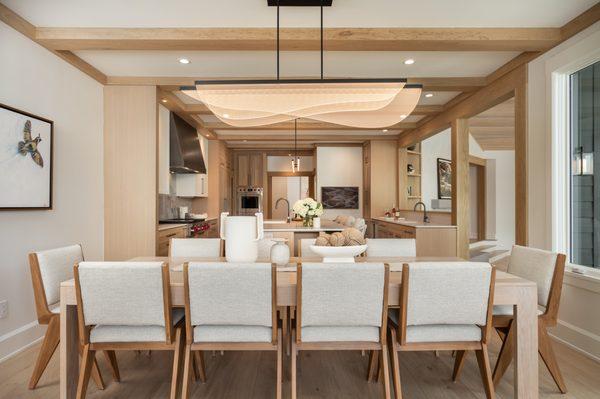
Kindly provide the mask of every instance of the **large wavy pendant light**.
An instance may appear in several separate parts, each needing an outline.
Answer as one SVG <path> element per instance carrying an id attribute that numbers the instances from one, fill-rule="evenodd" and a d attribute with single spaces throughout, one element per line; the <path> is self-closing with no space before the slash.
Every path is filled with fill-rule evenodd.
<path id="1" fill-rule="evenodd" d="M 307 118 L 342 125 L 363 128 L 378 128 L 390 126 L 401 121 L 413 111 L 420 98 L 421 85 L 406 85 L 406 79 L 399 78 L 385 79 L 323 79 L 323 5 L 321 1 L 321 79 L 280 79 L 279 66 L 279 5 L 277 1 L 277 80 L 230 80 L 196 81 L 195 86 L 181 87 L 182 92 L 203 103 L 222 121 L 232 126 L 241 127 L 260 126 L 289 121 L 300 118 Z"/>

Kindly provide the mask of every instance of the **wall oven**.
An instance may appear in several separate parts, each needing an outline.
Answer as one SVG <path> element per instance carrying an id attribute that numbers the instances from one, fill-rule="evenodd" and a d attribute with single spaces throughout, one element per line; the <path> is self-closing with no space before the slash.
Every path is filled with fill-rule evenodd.
<path id="1" fill-rule="evenodd" d="M 237 190 L 237 215 L 254 215 L 254 214 L 262 211 L 263 188 L 255 187 L 239 187 Z"/>

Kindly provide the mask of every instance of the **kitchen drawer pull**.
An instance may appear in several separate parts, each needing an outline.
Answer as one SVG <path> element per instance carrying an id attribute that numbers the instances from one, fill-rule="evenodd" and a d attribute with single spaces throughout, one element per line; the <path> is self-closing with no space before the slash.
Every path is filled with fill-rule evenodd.
<path id="1" fill-rule="evenodd" d="M 166 235 L 166 237 L 172 237 L 177 235 L 177 233 L 173 233 Z"/>

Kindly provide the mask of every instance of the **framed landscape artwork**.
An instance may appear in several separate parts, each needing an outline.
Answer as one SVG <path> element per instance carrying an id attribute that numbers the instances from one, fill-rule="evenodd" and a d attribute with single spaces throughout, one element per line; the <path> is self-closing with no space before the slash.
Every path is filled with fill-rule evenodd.
<path id="1" fill-rule="evenodd" d="M 438 189 L 438 199 L 451 199 L 452 191 L 452 170 L 451 161 L 446 159 L 438 158 L 437 161 L 437 167 Z"/>
<path id="2" fill-rule="evenodd" d="M 52 163 L 53 121 L 0 104 L 0 210 L 37 209 L 52 209 Z"/>
<path id="3" fill-rule="evenodd" d="M 321 200 L 324 209 L 359 209 L 359 187 L 321 187 Z"/>

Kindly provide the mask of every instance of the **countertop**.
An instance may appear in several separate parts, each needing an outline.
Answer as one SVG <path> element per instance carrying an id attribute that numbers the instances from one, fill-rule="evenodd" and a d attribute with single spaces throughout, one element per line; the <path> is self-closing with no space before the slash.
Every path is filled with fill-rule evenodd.
<path id="1" fill-rule="evenodd" d="M 337 231 L 341 231 L 348 227 L 329 220 L 325 220 L 321 219 L 321 224 L 320 228 L 308 227 L 304 227 L 302 221 L 293 221 L 289 223 L 286 223 L 282 221 L 273 223 L 272 221 L 266 220 L 264 223 L 264 232 L 314 232 Z"/>
<path id="2" fill-rule="evenodd" d="M 380 217 L 374 217 L 371 219 L 383 222 L 400 225 L 408 227 L 425 228 L 456 228 L 456 226 L 449 225 L 445 225 L 429 223 L 425 223 L 422 221 L 401 220 L 396 220 L 392 218 Z"/>
<path id="3" fill-rule="evenodd" d="M 177 228 L 179 228 L 189 225 L 186 223 L 177 224 L 167 223 L 159 223 L 158 226 L 157 230 L 160 231 Z M 219 218 L 216 216 L 212 216 L 214 217 L 209 217 L 204 220 L 206 222 L 216 220 Z"/>

